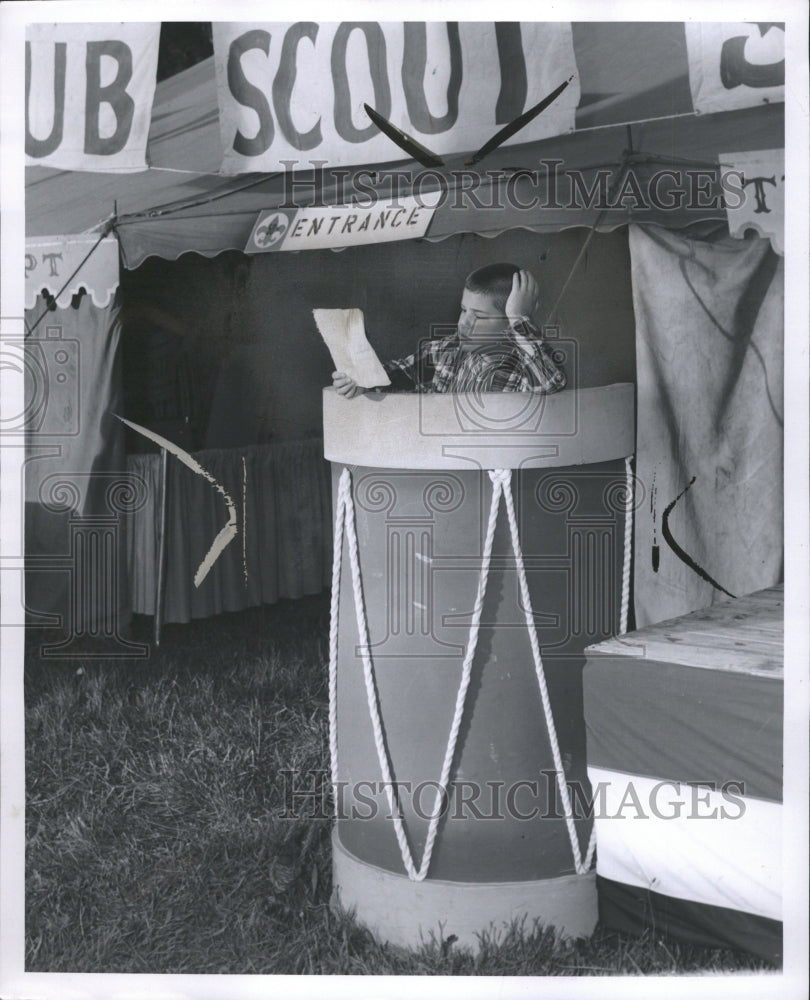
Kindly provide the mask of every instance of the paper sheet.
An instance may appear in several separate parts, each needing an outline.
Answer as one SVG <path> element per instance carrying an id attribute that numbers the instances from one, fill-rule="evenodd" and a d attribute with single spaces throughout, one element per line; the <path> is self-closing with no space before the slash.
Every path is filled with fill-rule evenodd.
<path id="1" fill-rule="evenodd" d="M 336 371 L 344 372 L 361 387 L 368 388 L 390 384 L 390 380 L 365 334 L 363 311 L 354 307 L 350 309 L 313 309 L 313 316 L 320 332 L 331 354 Z"/>

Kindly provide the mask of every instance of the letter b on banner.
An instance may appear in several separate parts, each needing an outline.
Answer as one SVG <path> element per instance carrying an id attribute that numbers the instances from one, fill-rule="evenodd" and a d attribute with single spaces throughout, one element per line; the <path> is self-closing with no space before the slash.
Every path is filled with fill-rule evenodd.
<path id="1" fill-rule="evenodd" d="M 125 147 L 131 133 L 135 105 L 133 99 L 126 90 L 133 73 L 132 51 L 124 42 L 109 39 L 103 42 L 87 42 L 86 63 L 87 84 L 85 106 L 85 136 L 84 153 L 109 156 L 119 152 Z M 103 56 L 116 60 L 117 74 L 112 82 L 106 85 L 101 85 L 101 69 Z M 113 113 L 116 127 L 110 136 L 101 136 L 102 105 L 107 105 Z"/>

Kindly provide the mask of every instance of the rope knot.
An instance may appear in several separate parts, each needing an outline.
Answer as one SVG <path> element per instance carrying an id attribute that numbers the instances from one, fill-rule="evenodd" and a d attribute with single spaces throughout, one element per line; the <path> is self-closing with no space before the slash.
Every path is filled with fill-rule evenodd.
<path id="1" fill-rule="evenodd" d="M 488 473 L 491 480 L 494 486 L 498 482 L 503 486 L 511 485 L 511 469 L 497 469 L 495 470 L 489 470 Z"/>

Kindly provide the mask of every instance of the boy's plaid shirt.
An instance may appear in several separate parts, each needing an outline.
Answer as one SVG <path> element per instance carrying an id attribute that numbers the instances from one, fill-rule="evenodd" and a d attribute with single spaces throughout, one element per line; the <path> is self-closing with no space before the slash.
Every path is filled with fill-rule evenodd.
<path id="1" fill-rule="evenodd" d="M 515 321 L 510 326 L 531 341 L 532 353 L 522 350 L 514 340 L 504 338 L 502 346 L 484 348 L 467 352 L 462 351 L 457 333 L 445 337 L 423 341 L 416 352 L 408 357 L 387 362 L 384 366 L 391 379 L 391 389 L 423 392 L 524 391 L 556 392 L 566 386 L 566 374 L 554 360 L 552 350 L 543 342 L 537 329 L 528 321 Z"/>

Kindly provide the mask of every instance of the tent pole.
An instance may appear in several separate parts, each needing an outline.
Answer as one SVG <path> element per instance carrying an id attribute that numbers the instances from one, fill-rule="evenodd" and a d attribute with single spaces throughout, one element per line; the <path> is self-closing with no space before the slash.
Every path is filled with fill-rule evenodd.
<path id="1" fill-rule="evenodd" d="M 158 539 L 157 576 L 155 601 L 154 640 L 155 646 L 159 648 L 164 599 L 166 559 L 166 533 L 168 482 L 168 451 L 161 447 L 160 466 Z"/>
<path id="2" fill-rule="evenodd" d="M 589 230 L 581 248 L 553 305 L 547 316 L 544 326 L 551 323 L 574 275 L 607 211 L 607 205 L 600 211 L 593 225 Z M 631 152 L 626 149 L 607 199 L 609 205 L 614 193 L 618 191 L 630 166 Z M 632 148 L 632 135 L 628 125 L 628 137 Z"/>

